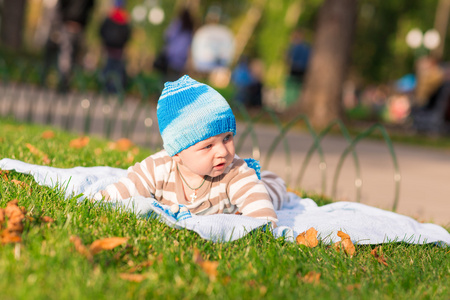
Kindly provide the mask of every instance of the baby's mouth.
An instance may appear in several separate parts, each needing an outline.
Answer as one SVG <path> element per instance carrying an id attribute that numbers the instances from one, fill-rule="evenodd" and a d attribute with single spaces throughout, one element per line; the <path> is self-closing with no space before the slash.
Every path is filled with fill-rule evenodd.
<path id="1" fill-rule="evenodd" d="M 215 165 L 214 168 L 221 169 L 225 166 L 225 163 L 222 163 Z"/>

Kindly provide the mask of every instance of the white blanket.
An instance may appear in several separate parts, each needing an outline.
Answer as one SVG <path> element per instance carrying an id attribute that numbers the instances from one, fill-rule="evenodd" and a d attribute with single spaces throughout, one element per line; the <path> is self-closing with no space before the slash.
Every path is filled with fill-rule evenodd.
<path id="1" fill-rule="evenodd" d="M 179 221 L 168 213 L 167 207 L 159 205 L 153 198 L 136 197 L 120 201 L 107 202 L 99 204 L 123 209 L 127 209 L 141 217 L 159 217 L 161 221 L 172 227 L 180 229 L 184 228 L 198 233 L 202 238 L 216 242 L 232 241 L 238 239 L 259 228 L 270 229 L 276 238 L 284 236 L 287 240 L 293 242 L 298 234 L 313 226 L 318 232 L 319 238 L 325 243 L 333 243 L 341 239 L 336 235 L 339 230 L 348 233 L 354 244 L 377 244 L 389 242 L 402 242 L 418 244 L 435 243 L 444 246 L 450 246 L 450 233 L 440 226 L 429 223 L 420 223 L 410 217 L 361 204 L 352 202 L 337 202 L 319 207 L 310 199 L 303 199 L 291 193 L 291 199 L 282 210 L 276 211 L 279 219 L 278 227 L 272 230 L 266 221 L 243 216 L 221 214 L 206 216 L 195 216 Z M 86 198 L 90 198 L 96 192 L 126 175 L 126 170 L 109 167 L 79 167 L 64 169 L 30 164 L 15 160 L 5 158 L 0 161 L 0 169 L 7 170 L 14 170 L 20 173 L 31 174 L 38 184 L 52 187 L 58 186 L 64 189 L 66 198 L 76 195 L 81 194 L 80 201 Z"/>

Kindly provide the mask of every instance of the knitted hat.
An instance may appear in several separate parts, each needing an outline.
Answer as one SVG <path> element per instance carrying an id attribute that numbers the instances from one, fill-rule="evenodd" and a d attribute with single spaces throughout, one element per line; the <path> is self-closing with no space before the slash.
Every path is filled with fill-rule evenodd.
<path id="1" fill-rule="evenodd" d="M 164 144 L 164 148 L 171 157 L 197 143 L 213 136 L 227 132 L 231 132 L 236 135 L 236 124 L 234 115 L 228 103 L 219 93 L 209 86 L 192 79 L 187 74 L 174 82 L 166 82 L 157 106 L 157 114 L 159 129 Z"/>

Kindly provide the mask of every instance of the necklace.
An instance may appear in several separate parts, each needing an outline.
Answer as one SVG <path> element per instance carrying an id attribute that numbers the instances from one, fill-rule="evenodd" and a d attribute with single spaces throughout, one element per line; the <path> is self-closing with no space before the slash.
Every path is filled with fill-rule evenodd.
<path id="1" fill-rule="evenodd" d="M 183 176 L 179 168 L 177 163 L 177 169 L 183 182 L 184 182 L 189 189 L 193 190 L 193 193 L 190 195 L 191 201 L 190 200 L 191 203 L 196 200 L 197 196 L 197 191 L 202 187 L 206 180 L 206 179 L 204 176 L 202 183 L 196 188 L 192 188 L 187 182 Z"/>

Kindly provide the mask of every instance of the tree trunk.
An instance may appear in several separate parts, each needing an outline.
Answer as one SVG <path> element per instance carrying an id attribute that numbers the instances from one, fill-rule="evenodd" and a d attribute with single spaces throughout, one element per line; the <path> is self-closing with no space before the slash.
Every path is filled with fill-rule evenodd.
<path id="1" fill-rule="evenodd" d="M 1 24 L 0 33 L 2 46 L 12 49 L 17 50 L 22 46 L 22 42 L 24 22 L 24 15 L 26 3 L 26 0 L 3 0 L 3 8 L 1 20 Z"/>
<path id="2" fill-rule="evenodd" d="M 304 91 L 301 97 L 300 107 L 306 113 L 314 127 L 321 130 L 331 122 L 341 116 L 341 104 L 343 83 L 346 79 L 356 22 L 357 12 L 357 0 L 325 0 L 320 10 L 317 28 L 306 78 L 306 82 Z"/>
<path id="3" fill-rule="evenodd" d="M 439 0 L 436 11 L 435 16 L 434 28 L 439 32 L 441 40 L 437 48 L 431 51 L 432 55 L 438 60 L 442 59 L 444 53 L 444 49 L 447 32 L 448 23 L 449 19 L 450 7 L 450 0 Z"/>

